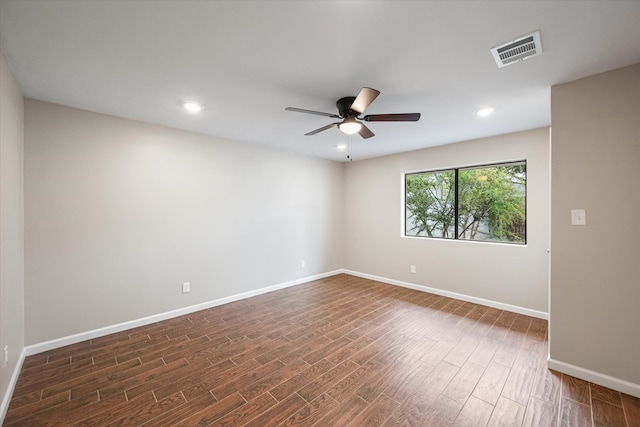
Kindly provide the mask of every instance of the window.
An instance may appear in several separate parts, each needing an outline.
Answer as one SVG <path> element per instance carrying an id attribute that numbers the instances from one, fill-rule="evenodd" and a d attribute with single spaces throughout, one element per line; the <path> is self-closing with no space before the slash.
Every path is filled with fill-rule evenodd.
<path id="1" fill-rule="evenodd" d="M 406 174 L 405 179 L 405 235 L 409 236 L 526 244 L 526 161 L 518 162 Z"/>

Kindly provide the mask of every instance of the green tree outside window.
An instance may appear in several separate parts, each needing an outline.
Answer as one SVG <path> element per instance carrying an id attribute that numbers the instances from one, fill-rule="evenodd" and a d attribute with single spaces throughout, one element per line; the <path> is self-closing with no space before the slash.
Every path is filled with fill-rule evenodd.
<path id="1" fill-rule="evenodd" d="M 405 178 L 406 205 L 405 234 L 411 236 L 521 243 L 526 243 L 526 162 L 516 162 L 507 164 L 483 166 L 442 171 L 407 174 Z"/>

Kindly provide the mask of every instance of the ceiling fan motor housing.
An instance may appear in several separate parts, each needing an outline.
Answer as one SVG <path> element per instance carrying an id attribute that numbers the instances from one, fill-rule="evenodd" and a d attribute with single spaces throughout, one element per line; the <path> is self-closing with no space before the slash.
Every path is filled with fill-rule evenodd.
<path id="1" fill-rule="evenodd" d="M 339 114 L 342 118 L 351 117 L 357 117 L 358 113 L 350 109 L 352 105 L 356 98 L 357 97 L 343 97 L 336 102 L 336 104 Z"/>

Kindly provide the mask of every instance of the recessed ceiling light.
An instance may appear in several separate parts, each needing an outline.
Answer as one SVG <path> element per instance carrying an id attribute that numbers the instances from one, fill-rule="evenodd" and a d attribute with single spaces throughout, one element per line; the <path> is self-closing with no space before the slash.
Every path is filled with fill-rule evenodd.
<path id="1" fill-rule="evenodd" d="M 341 151 L 346 149 L 347 147 L 347 145 L 345 144 L 340 144 L 336 145 L 336 148 Z"/>
<path id="2" fill-rule="evenodd" d="M 198 112 L 202 110 L 202 106 L 199 104 L 195 102 L 189 101 L 187 101 L 183 103 L 183 106 L 187 111 L 192 112 Z"/>
<path id="3" fill-rule="evenodd" d="M 493 107 L 484 107 L 476 111 L 476 115 L 480 116 L 482 117 L 487 116 L 493 113 L 494 109 Z"/>

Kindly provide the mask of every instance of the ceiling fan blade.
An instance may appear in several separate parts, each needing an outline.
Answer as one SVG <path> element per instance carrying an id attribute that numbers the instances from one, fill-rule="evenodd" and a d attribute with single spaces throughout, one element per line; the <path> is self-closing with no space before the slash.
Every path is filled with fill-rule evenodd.
<path id="1" fill-rule="evenodd" d="M 375 136 L 375 134 L 367 127 L 363 124 L 359 132 L 360 136 L 365 139 Z"/>
<path id="2" fill-rule="evenodd" d="M 333 123 L 328 125 L 327 125 L 318 129 L 311 131 L 305 134 L 305 136 L 311 136 L 329 129 L 334 126 L 338 124 L 339 123 Z"/>
<path id="3" fill-rule="evenodd" d="M 322 112 L 310 110 L 297 108 L 293 107 L 286 107 L 285 110 L 290 111 L 304 113 L 317 115 L 329 117 L 334 118 L 341 118 L 338 115 L 329 113 Z"/>
<path id="4" fill-rule="evenodd" d="M 364 116 L 361 120 L 369 122 L 384 122 L 397 121 L 401 122 L 414 121 L 418 121 L 422 115 L 419 113 L 403 113 L 401 114 L 377 114 Z"/>
<path id="5" fill-rule="evenodd" d="M 362 114 L 375 99 L 380 93 L 378 90 L 366 87 L 363 87 L 351 105 L 350 109 L 358 113 L 358 114 Z"/>

